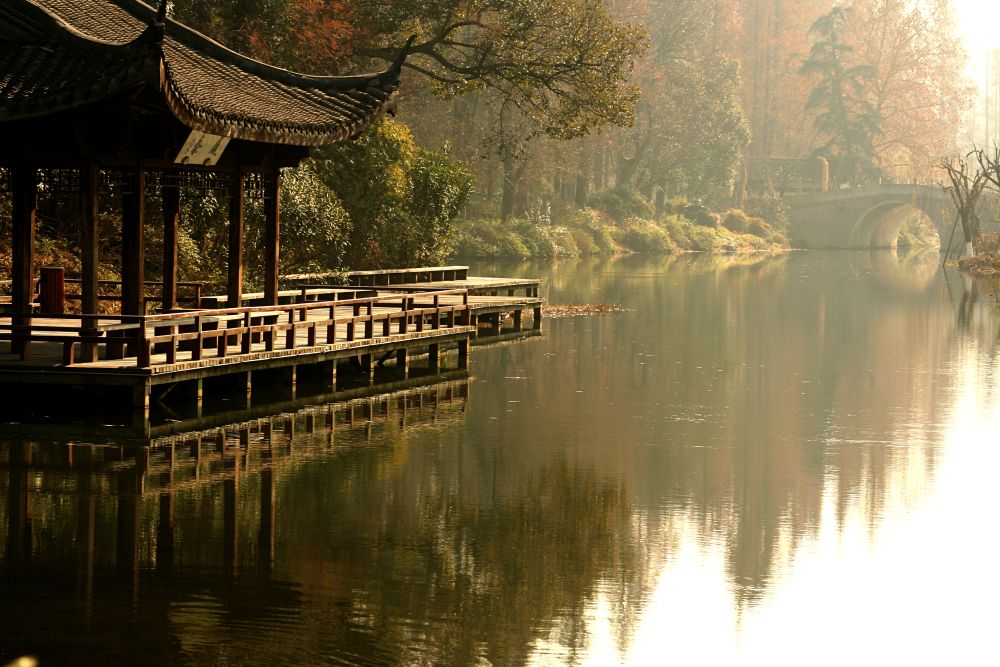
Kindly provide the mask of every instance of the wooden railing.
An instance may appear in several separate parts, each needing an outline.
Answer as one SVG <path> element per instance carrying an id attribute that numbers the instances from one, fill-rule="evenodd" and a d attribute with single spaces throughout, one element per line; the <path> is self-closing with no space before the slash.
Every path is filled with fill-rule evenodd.
<path id="1" fill-rule="evenodd" d="M 181 281 L 176 284 L 179 289 L 177 302 L 180 307 L 198 308 L 202 298 L 202 292 L 206 283 L 191 281 Z M 121 292 L 121 281 L 109 280 L 99 280 L 98 285 L 98 303 L 120 303 L 122 299 Z M 163 285 L 162 281 L 144 281 L 144 304 L 162 301 Z M 82 301 L 82 294 L 81 289 L 82 283 L 81 279 L 65 278 L 63 283 L 67 286 L 72 286 L 78 291 L 72 292 L 66 292 L 64 296 L 65 300 L 78 302 Z M 12 303 L 9 293 L 11 284 L 11 280 L 0 280 L 0 305 Z M 40 280 L 36 278 L 34 289 L 35 301 L 40 290 L 39 285 Z M 188 294 L 183 294 L 179 290 L 186 290 Z M 148 288 L 158 288 L 153 291 Z"/>
<path id="2" fill-rule="evenodd" d="M 84 317 L 67 315 L 47 316 L 14 315 L 11 322 L 0 322 L 0 340 L 12 341 L 12 349 L 21 350 L 21 359 L 30 358 L 30 342 L 57 342 L 63 345 L 63 364 L 74 364 L 76 346 L 104 347 L 106 359 L 122 359 L 134 356 L 137 368 L 150 368 L 154 354 L 164 354 L 164 364 L 177 363 L 178 352 L 189 351 L 191 360 L 202 360 L 207 354 L 221 359 L 233 355 L 251 355 L 255 344 L 263 344 L 263 352 L 314 347 L 422 331 L 467 326 L 471 320 L 467 292 L 462 289 L 409 295 L 397 294 L 370 298 L 282 305 L 202 310 L 142 316 L 105 315 Z M 338 325 L 345 325 L 343 335 L 338 333 Z"/>
<path id="3" fill-rule="evenodd" d="M 332 301 L 339 300 L 355 299 L 378 296 L 378 291 L 372 288 L 354 286 L 302 285 L 291 289 L 280 290 L 277 295 L 279 304 Z M 222 308 L 227 306 L 228 295 L 209 295 L 200 297 L 200 307 L 205 308 Z M 242 294 L 241 306 L 253 306 L 262 305 L 265 297 L 264 292 L 252 292 Z"/>
<path id="4" fill-rule="evenodd" d="M 443 281 L 466 280 L 469 266 L 443 266 L 441 267 L 423 267 L 358 271 L 351 271 L 346 274 L 349 284 L 360 286 L 390 286 L 396 284 Z"/>
<path id="5" fill-rule="evenodd" d="M 195 308 L 199 307 L 205 282 L 181 281 L 177 283 L 178 290 L 177 302 L 180 307 Z M 122 301 L 121 290 L 122 281 L 108 280 L 99 280 L 98 285 L 98 303 L 118 303 Z M 164 283 L 160 281 L 144 281 L 144 304 L 162 301 Z M 82 301 L 82 295 L 80 291 L 66 293 L 65 297 L 66 301 Z M 82 284 L 80 279 L 74 279 L 66 278 L 64 284 L 78 288 Z M 187 294 L 182 294 L 180 290 L 185 290 Z M 158 288 L 153 291 L 148 288 Z"/>

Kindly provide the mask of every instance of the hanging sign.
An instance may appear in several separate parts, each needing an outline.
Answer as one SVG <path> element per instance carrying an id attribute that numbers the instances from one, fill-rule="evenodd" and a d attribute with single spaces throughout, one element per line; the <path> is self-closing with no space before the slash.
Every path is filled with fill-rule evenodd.
<path id="1" fill-rule="evenodd" d="M 192 131 L 174 162 L 180 164 L 192 164 L 208 166 L 216 165 L 231 138 L 212 135 L 193 130 Z"/>

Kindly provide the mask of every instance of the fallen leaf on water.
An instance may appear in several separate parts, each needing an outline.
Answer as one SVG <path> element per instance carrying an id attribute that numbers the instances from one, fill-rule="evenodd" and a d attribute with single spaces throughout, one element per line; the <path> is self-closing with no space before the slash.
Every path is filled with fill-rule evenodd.
<path id="1" fill-rule="evenodd" d="M 613 313 L 627 312 L 629 310 L 624 308 L 619 304 L 570 304 L 566 305 L 550 305 L 543 308 L 542 313 L 544 317 L 553 318 L 558 318 Z"/>

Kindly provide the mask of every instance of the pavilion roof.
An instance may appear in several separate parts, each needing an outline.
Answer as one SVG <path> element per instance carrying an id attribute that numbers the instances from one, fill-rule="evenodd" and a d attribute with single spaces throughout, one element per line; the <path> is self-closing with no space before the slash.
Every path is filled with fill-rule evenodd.
<path id="1" fill-rule="evenodd" d="M 271 66 L 234 52 L 186 26 L 164 17 L 163 7 L 158 11 L 137 0 L 1 0 L 0 5 L 0 122 L 36 117 L 78 107 L 152 86 L 158 89 L 171 113 L 188 127 L 210 134 L 261 142 L 310 146 L 333 143 L 355 137 L 383 114 L 394 110 L 404 49 L 398 61 L 382 72 L 352 76 L 310 76 Z"/>

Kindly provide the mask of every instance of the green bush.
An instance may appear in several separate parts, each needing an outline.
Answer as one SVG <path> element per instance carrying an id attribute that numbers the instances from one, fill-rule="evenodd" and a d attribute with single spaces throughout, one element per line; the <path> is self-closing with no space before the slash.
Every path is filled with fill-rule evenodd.
<path id="1" fill-rule="evenodd" d="M 579 255 L 582 256 L 587 256 L 604 254 L 592 237 L 588 230 L 577 227 L 570 227 L 566 229 L 571 234 Z"/>
<path id="2" fill-rule="evenodd" d="M 634 217 L 626 220 L 619 225 L 615 235 L 616 240 L 622 245 L 635 252 L 648 252 L 671 253 L 677 252 L 678 248 L 667 231 L 650 220 Z"/>
<path id="3" fill-rule="evenodd" d="M 692 243 L 688 231 L 693 225 L 679 214 L 668 214 L 661 217 L 659 224 L 669 235 L 676 246 L 683 249 L 691 249 Z"/>
<path id="4" fill-rule="evenodd" d="M 609 215 L 615 222 L 622 222 L 630 218 L 650 218 L 653 212 L 648 202 L 634 189 L 625 185 L 620 185 L 597 194 L 594 202 Z"/>
<path id="5" fill-rule="evenodd" d="M 732 209 L 722 214 L 722 223 L 725 228 L 732 232 L 739 234 L 743 234 L 748 233 L 750 226 L 750 220 L 746 213 L 738 209 Z"/>
<path id="6" fill-rule="evenodd" d="M 326 186 L 336 194 L 351 221 L 346 263 L 353 267 L 441 263 L 450 252 L 454 218 L 463 208 L 472 189 L 473 181 L 466 167 L 452 160 L 445 151 L 438 153 L 417 147 L 409 127 L 387 118 L 354 140 L 325 149 L 324 159 L 316 161 L 316 169 Z"/>
<path id="7" fill-rule="evenodd" d="M 588 235 L 595 249 L 588 251 L 584 249 L 590 246 L 585 242 L 581 243 L 579 234 L 574 234 L 577 239 L 577 244 L 582 254 L 613 254 L 616 250 L 616 246 L 612 231 L 614 225 L 598 211 L 589 207 L 575 212 L 574 216 L 566 220 L 566 224 L 572 229 L 582 231 Z"/>
<path id="8" fill-rule="evenodd" d="M 787 230 L 788 226 L 788 207 L 780 198 L 765 196 L 748 196 L 743 208 L 749 216 L 762 218 L 772 227 L 782 231 Z"/>
<path id="9" fill-rule="evenodd" d="M 699 204 L 692 204 L 683 208 L 681 214 L 690 221 L 697 225 L 708 228 L 715 228 L 720 226 L 719 218 L 706 207 Z"/>

